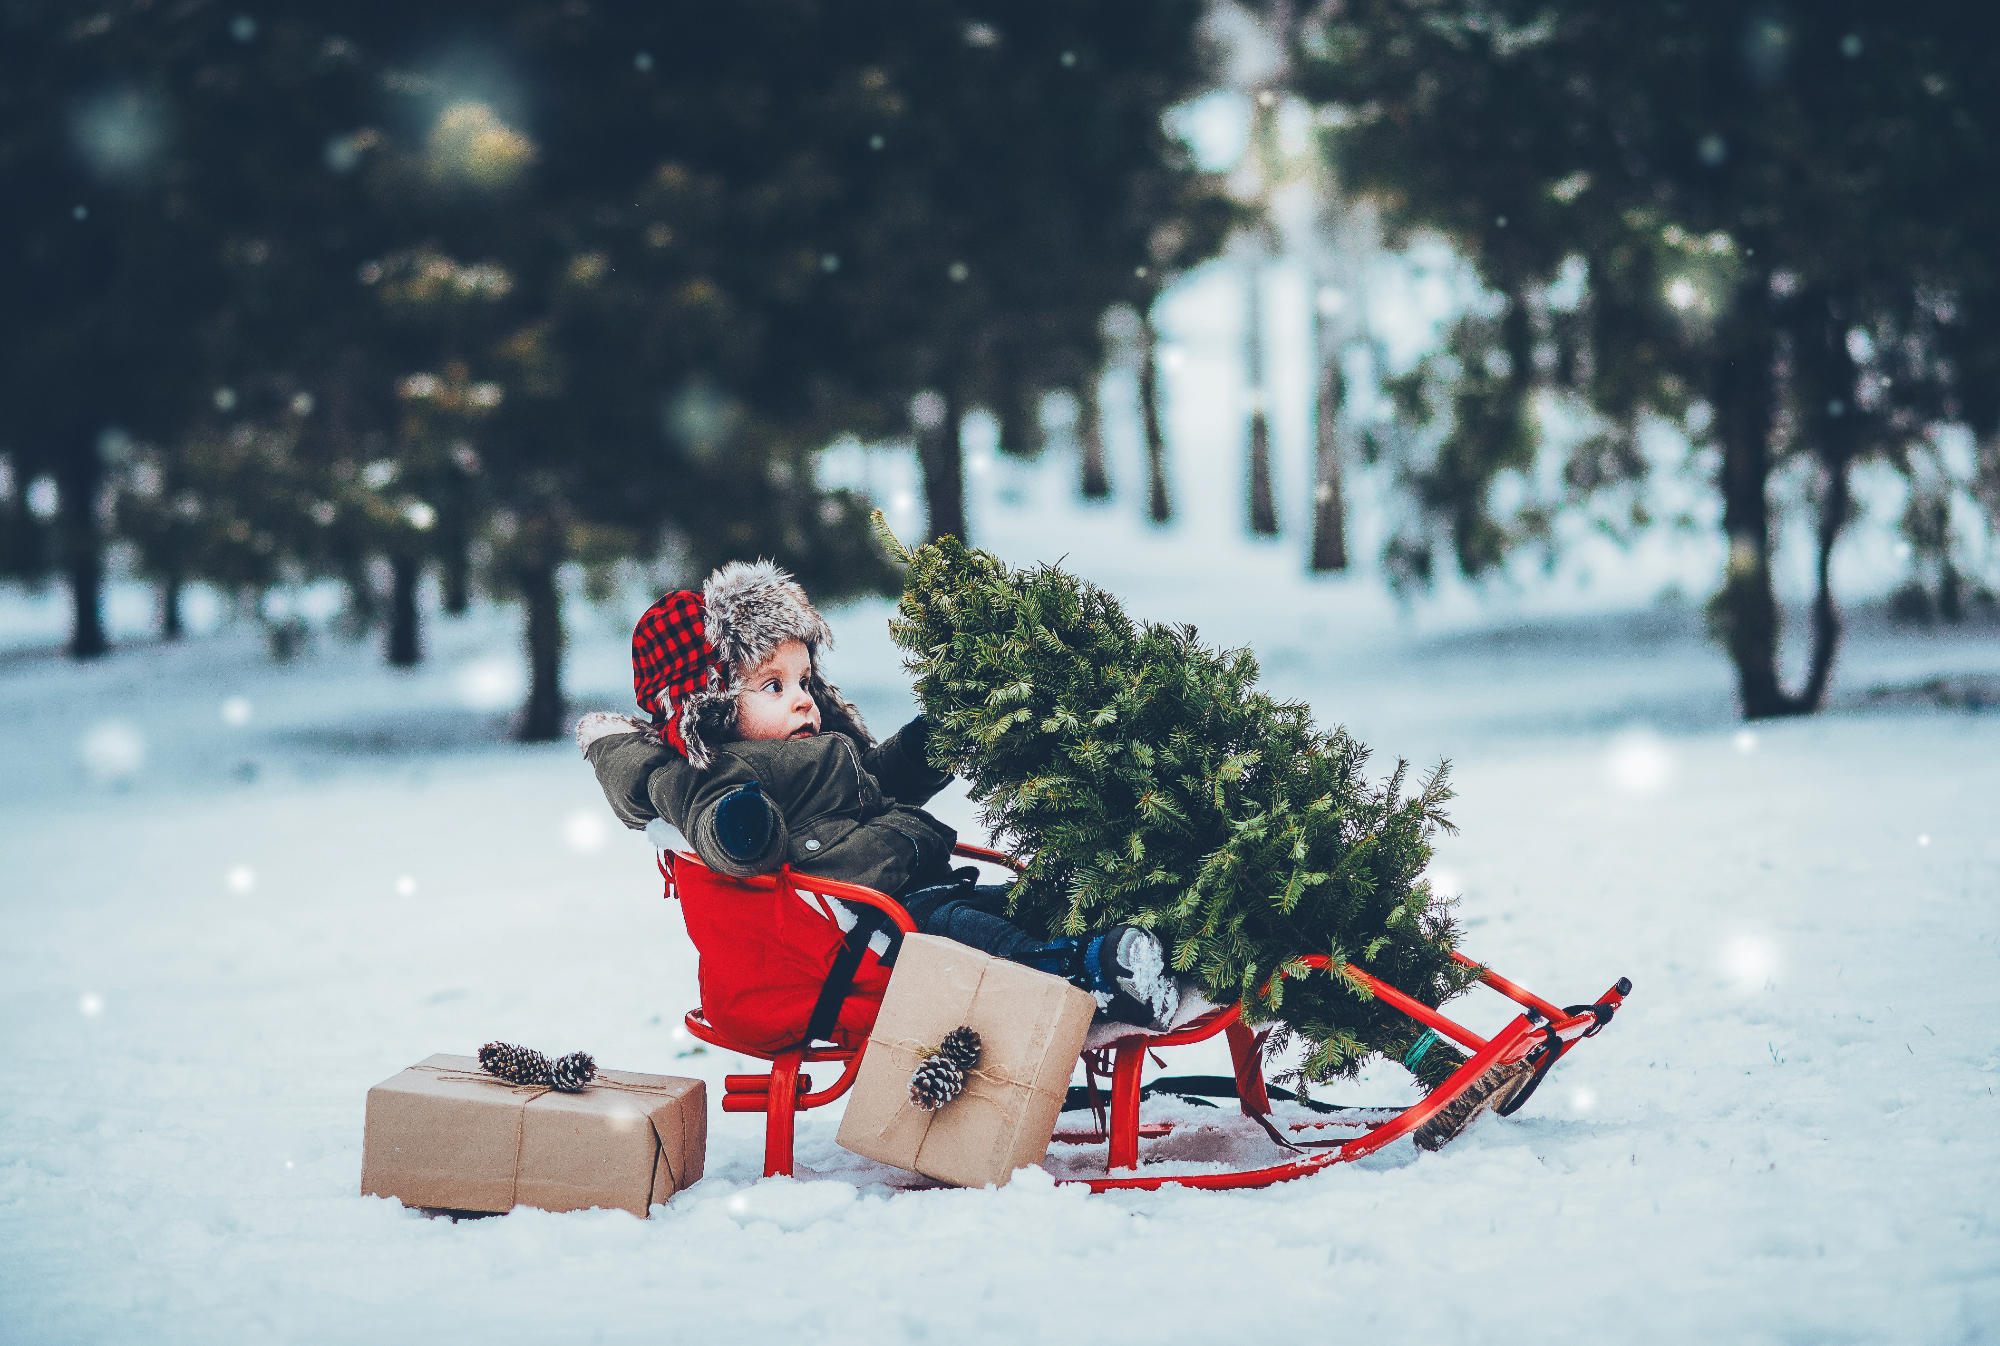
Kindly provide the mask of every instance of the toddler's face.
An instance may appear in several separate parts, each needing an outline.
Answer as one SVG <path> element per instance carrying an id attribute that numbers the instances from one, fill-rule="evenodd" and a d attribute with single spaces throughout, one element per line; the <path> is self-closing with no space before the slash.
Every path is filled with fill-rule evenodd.
<path id="1" fill-rule="evenodd" d="M 742 740 L 763 741 L 810 737 L 820 732 L 820 711 L 809 689 L 812 667 L 810 654 L 803 642 L 789 639 L 778 646 L 768 661 L 737 682 L 737 731 Z"/>

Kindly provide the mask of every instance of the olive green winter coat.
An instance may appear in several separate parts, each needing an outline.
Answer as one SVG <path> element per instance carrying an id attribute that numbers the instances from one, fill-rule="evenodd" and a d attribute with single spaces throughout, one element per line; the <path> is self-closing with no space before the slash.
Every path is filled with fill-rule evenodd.
<path id="1" fill-rule="evenodd" d="M 903 731 L 864 751 L 843 733 L 829 732 L 794 740 L 728 742 L 715 746 L 712 764 L 702 771 L 646 733 L 607 734 L 584 748 L 614 813 L 630 828 L 641 829 L 658 816 L 684 833 L 703 862 L 718 873 L 743 876 L 772 872 L 787 864 L 800 872 L 855 883 L 894 895 L 916 880 L 946 883 L 956 833 L 920 808 L 952 779 L 905 748 Z M 764 852 L 747 861 L 736 861 L 721 847 L 715 833 L 716 806 L 723 797 L 755 780 L 774 809 L 774 828 Z"/>

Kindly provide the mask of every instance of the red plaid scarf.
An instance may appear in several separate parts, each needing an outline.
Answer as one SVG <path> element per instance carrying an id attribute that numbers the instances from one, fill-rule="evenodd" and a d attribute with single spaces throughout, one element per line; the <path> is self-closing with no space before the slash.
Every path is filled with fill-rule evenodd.
<path id="1" fill-rule="evenodd" d="M 717 663 L 716 652 L 706 636 L 704 599 L 699 592 L 684 590 L 666 594 L 642 615 L 634 629 L 632 647 L 635 693 L 638 706 L 650 715 L 656 727 L 664 724 L 663 739 L 684 757 L 689 752 L 680 727 L 680 712 L 689 696 L 702 690 Z"/>

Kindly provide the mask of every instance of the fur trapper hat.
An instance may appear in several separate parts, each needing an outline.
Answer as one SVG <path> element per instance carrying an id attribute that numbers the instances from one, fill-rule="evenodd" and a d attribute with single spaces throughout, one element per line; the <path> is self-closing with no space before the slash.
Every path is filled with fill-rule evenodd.
<path id="1" fill-rule="evenodd" d="M 638 706 L 652 717 L 653 730 L 697 769 L 710 765 L 712 746 L 734 736 L 736 721 L 735 677 L 761 666 L 785 640 L 797 639 L 806 646 L 812 661 L 811 690 L 821 713 L 821 730 L 846 733 L 864 747 L 873 743 L 857 710 L 818 674 L 818 649 L 832 644 L 832 631 L 792 576 L 772 562 L 733 562 L 713 572 L 699 594 L 686 589 L 665 595 L 641 617 L 633 632 L 634 687 Z"/>

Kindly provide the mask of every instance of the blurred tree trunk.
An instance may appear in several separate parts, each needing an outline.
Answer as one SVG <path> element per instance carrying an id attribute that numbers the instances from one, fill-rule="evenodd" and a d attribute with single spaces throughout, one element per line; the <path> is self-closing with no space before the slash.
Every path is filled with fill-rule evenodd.
<path id="1" fill-rule="evenodd" d="M 165 574 L 159 581 L 159 596 L 162 640 L 171 642 L 180 640 L 184 634 L 183 603 L 184 579 L 178 571 Z"/>
<path id="2" fill-rule="evenodd" d="M 103 471 L 93 442 L 68 455 L 58 469 L 59 505 L 58 523 L 62 569 L 72 597 L 72 629 L 67 653 L 75 660 L 94 659 L 108 653 L 109 647 L 102 616 L 103 592 L 103 557 L 96 502 Z"/>
<path id="3" fill-rule="evenodd" d="M 1853 511 L 1851 468 L 1861 449 L 1855 394 L 1859 372 L 1847 346 L 1848 321 L 1828 295 L 1808 293 L 1804 309 L 1805 324 L 1796 341 L 1801 417 L 1813 438 L 1822 478 L 1817 524 L 1816 591 L 1813 609 L 1813 640 L 1805 685 L 1796 700 L 1799 713 L 1818 711 L 1824 703 L 1841 635 L 1841 621 L 1831 591 L 1830 556 Z"/>
<path id="4" fill-rule="evenodd" d="M 519 577 L 526 611 L 526 640 L 530 679 L 529 692 L 516 738 L 525 742 L 553 741 L 563 735 L 564 701 L 561 689 L 561 661 L 564 637 L 556 564 L 552 556 L 544 556 L 523 571 Z"/>
<path id="5" fill-rule="evenodd" d="M 942 411 L 935 425 L 918 427 L 919 458 L 928 518 L 927 541 L 950 534 L 968 542 L 964 507 L 964 470 L 961 440 L 962 403 L 956 391 L 948 390 L 943 393 Z"/>
<path id="6" fill-rule="evenodd" d="M 1000 388 L 998 413 L 1001 451 L 1017 457 L 1031 458 L 1039 454 L 1044 445 L 1041 417 L 1042 388 L 1011 369 Z"/>
<path id="7" fill-rule="evenodd" d="M 450 616 L 463 616 L 469 609 L 470 587 L 470 573 L 469 544 L 462 528 L 458 528 L 449 536 L 442 539 L 443 551 L 440 565 L 443 609 Z"/>
<path id="8" fill-rule="evenodd" d="M 1248 505 L 1250 530 L 1257 535 L 1274 536 L 1279 532 L 1272 482 L 1268 421 L 1265 403 L 1261 289 L 1262 270 L 1254 257 L 1247 263 L 1245 352 L 1246 372 L 1250 400 Z"/>
<path id="9" fill-rule="evenodd" d="M 1078 411 L 1076 429 L 1080 460 L 1082 494 L 1088 499 L 1105 499 L 1111 494 L 1103 443 L 1100 400 L 1099 396 L 1100 380 L 1095 372 L 1083 380 L 1076 393 Z"/>
<path id="10" fill-rule="evenodd" d="M 348 593 L 348 616 L 345 622 L 352 637 L 357 639 L 374 627 L 379 615 L 378 597 L 370 580 L 366 560 L 356 552 L 343 550 L 336 558 L 335 566 Z"/>
<path id="11" fill-rule="evenodd" d="M 1140 409 L 1144 431 L 1148 476 L 1148 517 L 1155 523 L 1166 523 L 1173 517 L 1166 470 L 1166 448 L 1160 411 L 1158 332 L 1149 314 L 1142 318 L 1138 373 Z"/>
<path id="12" fill-rule="evenodd" d="M 1823 296 L 1809 296 L 1799 305 L 1806 321 L 1794 334 L 1794 391 L 1804 432 L 1811 436 L 1822 477 L 1816 534 L 1816 592 L 1812 612 L 1812 640 L 1805 682 L 1797 695 L 1784 691 L 1778 671 L 1780 616 L 1770 572 L 1770 513 L 1767 495 L 1780 390 L 1776 374 L 1777 333 L 1767 314 L 1768 272 L 1748 276 L 1738 289 L 1724 335 L 1726 356 L 1717 363 L 1713 394 L 1723 455 L 1724 528 L 1730 547 L 1724 585 L 1711 604 L 1711 618 L 1737 669 L 1741 710 L 1747 720 L 1815 713 L 1823 705 L 1842 630 L 1831 590 L 1830 556 L 1852 511 L 1851 466 L 1858 448 L 1852 413 L 1856 371 L 1845 345 L 1845 327 Z"/>
<path id="13" fill-rule="evenodd" d="M 1315 449 L 1314 453 L 1313 512 L 1310 567 L 1314 572 L 1345 571 L 1349 563 L 1345 530 L 1343 475 L 1340 453 L 1339 424 L 1345 389 L 1339 349 L 1328 347 L 1316 280 L 1311 288 L 1312 349 L 1318 374 L 1314 412 Z"/>
<path id="14" fill-rule="evenodd" d="M 1714 366 L 1711 395 L 1716 417 L 1716 438 L 1722 449 L 1720 488 L 1724 499 L 1723 525 L 1729 548 L 1724 583 L 1711 605 L 1711 616 L 1737 670 L 1741 708 L 1746 719 L 1795 714 L 1796 708 L 1779 686 L 1777 670 L 1778 613 L 1770 572 L 1770 511 L 1766 492 L 1771 465 L 1770 440 L 1776 423 L 1775 335 L 1764 313 L 1769 277 L 1754 273 L 1740 283 L 1720 335 L 1724 353 Z"/>
<path id="15" fill-rule="evenodd" d="M 462 617 L 469 609 L 471 576 L 470 550 L 474 526 L 474 486 L 466 456 L 455 459 L 455 470 L 449 474 L 439 492 L 436 549 L 440 564 L 441 605 L 445 614 Z M 459 445 L 453 450 L 465 449 L 469 456 L 472 452 L 469 445 Z M 477 462 L 475 455 L 468 461 Z"/>
<path id="16" fill-rule="evenodd" d="M 420 558 L 410 555 L 392 555 L 390 561 L 392 578 L 390 616 L 387 639 L 387 662 L 393 666 L 410 668 L 421 661 L 417 589 L 422 567 Z"/>

